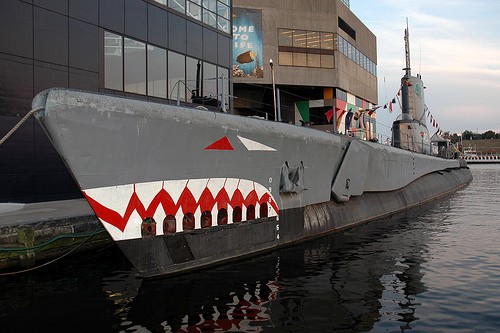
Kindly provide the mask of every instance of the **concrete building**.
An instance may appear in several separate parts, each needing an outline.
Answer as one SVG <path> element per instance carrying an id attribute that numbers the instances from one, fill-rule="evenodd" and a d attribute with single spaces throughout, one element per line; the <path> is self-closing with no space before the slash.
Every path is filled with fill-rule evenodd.
<path id="1" fill-rule="evenodd" d="M 64 87 L 115 94 L 163 102 L 170 100 L 190 101 L 193 91 L 200 96 L 199 101 L 216 102 L 223 89 L 228 96 L 229 87 L 214 79 L 221 76 L 229 78 L 231 61 L 231 0 L 23 0 L 0 0 L 0 139 L 31 109 L 32 98 L 38 93 L 50 87 Z M 73 198 L 81 195 L 70 174 L 35 120 L 31 118 L 0 147 L 0 203 L 12 201 L 24 202 Z M 204 84 L 196 85 L 197 76 Z"/>
<path id="2" fill-rule="evenodd" d="M 258 116 L 274 119 L 274 104 L 272 71 L 268 60 L 273 59 L 274 82 L 278 91 L 277 102 L 281 110 L 277 116 L 283 121 L 299 124 L 303 123 L 321 128 L 325 130 L 355 135 L 365 139 L 375 139 L 375 112 L 358 112 L 362 110 L 372 109 L 377 103 L 377 78 L 376 67 L 377 59 L 376 36 L 349 10 L 349 1 L 333 0 L 304 1 L 300 0 L 233 0 L 233 52 L 234 104 L 235 112 L 251 116 Z"/>

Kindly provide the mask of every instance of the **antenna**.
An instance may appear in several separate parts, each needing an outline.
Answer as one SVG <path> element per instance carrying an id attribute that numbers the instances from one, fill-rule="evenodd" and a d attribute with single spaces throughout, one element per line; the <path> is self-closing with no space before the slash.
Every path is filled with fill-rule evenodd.
<path id="1" fill-rule="evenodd" d="M 407 27 L 405 30 L 405 37 L 404 35 L 405 45 L 406 63 L 406 67 L 402 70 L 405 70 L 407 78 L 411 76 L 410 57 L 409 37 L 409 31 L 408 22 L 408 18 L 406 18 L 407 26 Z"/>
<path id="2" fill-rule="evenodd" d="M 418 72 L 421 76 L 422 72 L 421 68 L 422 64 L 422 55 L 421 44 L 419 44 L 420 58 L 419 68 L 419 72 Z"/>

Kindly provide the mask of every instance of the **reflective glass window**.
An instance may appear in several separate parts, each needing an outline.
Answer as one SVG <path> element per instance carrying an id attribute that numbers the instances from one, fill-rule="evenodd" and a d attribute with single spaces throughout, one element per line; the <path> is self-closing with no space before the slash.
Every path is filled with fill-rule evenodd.
<path id="1" fill-rule="evenodd" d="M 347 101 L 347 93 L 345 91 L 338 89 L 336 89 L 336 98 L 340 100 Z"/>
<path id="2" fill-rule="evenodd" d="M 322 32 L 320 36 L 321 44 L 321 49 L 325 49 L 332 50 L 334 49 L 334 34 L 332 33 L 328 33 Z"/>
<path id="3" fill-rule="evenodd" d="M 296 66 L 307 66 L 307 54 L 305 53 L 299 53 L 295 52 L 294 54 L 293 52 L 293 65 Z"/>
<path id="4" fill-rule="evenodd" d="M 307 42 L 307 35 L 306 31 L 298 30 L 294 30 L 293 37 L 293 47 L 301 47 L 305 48 L 307 45 L 306 40 Z"/>
<path id="5" fill-rule="evenodd" d="M 168 54 L 168 98 L 176 100 L 179 97 L 181 101 L 185 101 L 185 90 L 184 86 L 185 76 L 185 56 L 171 51 L 169 51 Z"/>
<path id="6" fill-rule="evenodd" d="M 187 0 L 168 0 L 168 6 L 173 9 L 179 12 L 184 13 L 185 13 L 186 1 Z"/>
<path id="7" fill-rule="evenodd" d="M 353 53 L 353 48 L 351 44 L 350 43 L 346 43 L 347 45 L 347 55 L 349 59 L 353 60 L 353 55 L 354 51 Z"/>
<path id="8" fill-rule="evenodd" d="M 167 54 L 165 49 L 160 48 L 148 45 L 147 49 L 148 63 L 148 95 L 163 98 L 167 98 Z"/>
<path id="9" fill-rule="evenodd" d="M 217 8 L 217 0 L 203 0 L 203 7 L 215 13 Z"/>
<path id="10" fill-rule="evenodd" d="M 205 62 L 203 64 L 203 96 L 217 98 L 217 77 L 216 66 L 212 64 Z"/>
<path id="11" fill-rule="evenodd" d="M 201 10 L 201 6 L 191 2 L 189 2 L 187 6 L 187 15 L 197 20 L 201 20 L 201 15 L 202 11 Z"/>
<path id="12" fill-rule="evenodd" d="M 293 66 L 293 53 L 291 52 L 279 52 L 279 65 L 288 66 Z"/>
<path id="13" fill-rule="evenodd" d="M 221 17 L 228 19 L 230 18 L 229 13 L 230 13 L 229 8 L 228 6 L 220 2 L 218 2 L 217 5 L 217 14 Z"/>
<path id="14" fill-rule="evenodd" d="M 334 56 L 332 55 L 323 55 L 322 53 L 321 58 L 321 67 L 324 68 L 334 68 Z"/>
<path id="15" fill-rule="evenodd" d="M 189 57 L 186 57 L 186 84 L 187 96 L 189 100 L 192 96 L 196 96 L 196 88 L 201 89 L 201 86 L 197 86 L 197 77 L 201 80 L 201 74 L 202 76 L 201 69 L 201 60 Z M 201 92 L 199 90 L 198 95 L 201 95 Z M 201 81 L 198 84 L 201 85 Z M 200 71 L 199 73 L 198 75 L 198 71 Z"/>
<path id="16" fill-rule="evenodd" d="M 307 48 L 320 48 L 320 33 L 315 31 L 308 31 L 307 34 Z"/>
<path id="17" fill-rule="evenodd" d="M 105 88 L 119 90 L 123 90 L 123 58 L 122 37 L 118 35 L 104 31 L 104 68 L 104 84 Z"/>
<path id="18" fill-rule="evenodd" d="M 140 94 L 146 94 L 146 50 L 145 43 L 139 42 L 128 38 L 124 38 L 124 85 L 125 91 Z"/>
<path id="19" fill-rule="evenodd" d="M 307 66 L 310 67 L 321 67 L 321 56 L 318 54 L 307 54 Z"/>
<path id="20" fill-rule="evenodd" d="M 207 24 L 213 27 L 216 27 L 217 23 L 216 14 L 204 8 L 203 11 L 203 23 Z"/>
<path id="21" fill-rule="evenodd" d="M 293 30 L 287 29 L 278 29 L 278 45 L 281 46 L 293 46 Z"/>
<path id="22" fill-rule="evenodd" d="M 217 67 L 218 74 L 217 72 L 218 80 L 218 92 L 219 96 L 218 99 L 222 102 L 225 104 L 225 111 L 229 110 L 229 90 L 230 84 L 229 69 L 221 67 Z M 224 97 L 224 100 L 222 101 L 222 97 Z"/>
<path id="23" fill-rule="evenodd" d="M 220 16 L 218 18 L 218 29 L 227 33 L 230 33 L 230 21 L 225 19 Z"/>

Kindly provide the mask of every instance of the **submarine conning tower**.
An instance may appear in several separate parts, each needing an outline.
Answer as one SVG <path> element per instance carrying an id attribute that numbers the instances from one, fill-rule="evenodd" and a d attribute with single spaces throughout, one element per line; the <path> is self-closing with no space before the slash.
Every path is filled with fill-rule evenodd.
<path id="1" fill-rule="evenodd" d="M 425 111 L 424 86 L 420 75 L 414 76 L 411 75 L 409 39 L 409 31 L 407 26 L 404 37 L 405 45 L 406 67 L 402 70 L 406 71 L 401 80 L 401 103 L 402 113 L 392 125 L 392 145 L 395 147 L 409 150 L 421 153 L 430 154 L 431 149 L 430 144 L 430 138 L 426 124 Z"/>

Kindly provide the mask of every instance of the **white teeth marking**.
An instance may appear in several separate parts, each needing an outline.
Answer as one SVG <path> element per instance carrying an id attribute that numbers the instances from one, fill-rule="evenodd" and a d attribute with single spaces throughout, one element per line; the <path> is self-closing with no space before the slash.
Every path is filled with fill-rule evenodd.
<path id="1" fill-rule="evenodd" d="M 210 179 L 177 180 L 173 181 L 160 181 L 90 189 L 84 190 L 86 194 L 104 206 L 124 217 L 130 199 L 135 191 L 146 211 L 155 197 L 164 188 L 173 201 L 177 205 L 181 195 L 186 189 L 190 192 L 197 204 L 204 190 L 208 188 L 214 200 L 222 189 L 226 191 L 230 201 L 238 188 L 245 200 L 254 189 L 259 199 L 268 193 L 268 216 L 277 216 L 277 212 L 273 207 L 276 203 L 270 192 L 264 186 L 249 180 L 229 178 L 216 178 Z M 104 225 L 114 240 L 141 238 L 141 224 L 142 220 L 138 213 L 134 211 L 127 222 L 123 232 L 105 221 Z M 153 217 L 157 223 L 157 235 L 163 234 L 162 221 L 166 214 L 161 203 L 153 213 Z M 183 207 L 179 206 L 178 210 L 175 214 L 177 225 L 177 231 L 182 231 Z M 199 204 L 193 213 L 196 218 L 196 228 L 200 228 L 201 216 L 201 209 Z M 216 203 L 212 208 L 212 225 L 216 225 L 218 209 Z M 228 201 L 228 223 L 232 223 L 232 217 L 233 209 Z M 243 222 L 246 215 L 246 207 L 241 203 Z M 255 209 L 257 218 L 260 206 L 257 202 Z"/>

